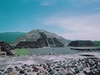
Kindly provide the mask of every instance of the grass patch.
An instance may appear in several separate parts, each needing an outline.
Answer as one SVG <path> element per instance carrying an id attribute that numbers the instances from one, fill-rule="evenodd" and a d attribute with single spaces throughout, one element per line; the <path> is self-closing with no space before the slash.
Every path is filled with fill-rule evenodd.
<path id="1" fill-rule="evenodd" d="M 100 46 L 100 41 L 95 41 L 93 42 L 96 46 Z"/>
<path id="2" fill-rule="evenodd" d="M 23 55 L 28 55 L 30 53 L 25 49 L 15 49 L 13 52 L 15 56 L 20 55 L 18 56 Z"/>

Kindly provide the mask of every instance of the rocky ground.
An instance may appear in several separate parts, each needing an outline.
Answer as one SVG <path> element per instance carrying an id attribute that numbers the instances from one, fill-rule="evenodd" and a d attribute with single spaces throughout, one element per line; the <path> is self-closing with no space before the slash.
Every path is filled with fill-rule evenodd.
<path id="1" fill-rule="evenodd" d="M 61 54 L 57 55 L 59 54 L 51 55 L 53 54 L 45 55 L 32 55 L 11 57 L 0 57 L 0 75 L 100 75 L 100 61 L 99 57 L 100 58 L 99 54 L 100 54 L 99 52 L 90 52 L 92 53 L 88 52 L 87 53 L 83 52 L 85 53 L 68 54 Z"/>

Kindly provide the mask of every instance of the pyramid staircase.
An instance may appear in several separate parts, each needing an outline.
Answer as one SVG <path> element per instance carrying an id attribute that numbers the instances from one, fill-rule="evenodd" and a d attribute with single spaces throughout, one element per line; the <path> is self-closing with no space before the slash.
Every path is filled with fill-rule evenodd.
<path id="1" fill-rule="evenodd" d="M 42 39 L 45 39 L 43 40 L 47 42 L 44 42 L 49 45 L 47 46 L 51 46 L 60 47 L 64 47 L 64 43 L 63 45 L 57 38 L 49 38 L 44 34 L 46 33 L 40 32 L 39 33 Z"/>
<path id="2" fill-rule="evenodd" d="M 57 38 L 53 38 L 54 44 L 55 42 L 56 47 L 64 47 L 64 43 L 63 45 Z"/>
<path id="3" fill-rule="evenodd" d="M 1 50 L 1 51 L 5 51 L 7 55 L 14 56 L 14 54 L 10 51 L 14 49 L 8 44 L 4 42 L 0 42 Z"/>

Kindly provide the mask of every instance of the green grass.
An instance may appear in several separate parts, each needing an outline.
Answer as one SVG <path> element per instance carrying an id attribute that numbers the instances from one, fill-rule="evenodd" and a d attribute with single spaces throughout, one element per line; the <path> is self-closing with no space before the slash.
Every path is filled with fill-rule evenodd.
<path id="1" fill-rule="evenodd" d="M 100 41 L 95 41 L 93 42 L 96 46 L 100 46 Z"/>
<path id="2" fill-rule="evenodd" d="M 24 55 L 28 55 L 30 53 L 25 49 L 15 49 L 13 52 L 15 56 L 17 56 L 20 55 L 18 56 Z"/>

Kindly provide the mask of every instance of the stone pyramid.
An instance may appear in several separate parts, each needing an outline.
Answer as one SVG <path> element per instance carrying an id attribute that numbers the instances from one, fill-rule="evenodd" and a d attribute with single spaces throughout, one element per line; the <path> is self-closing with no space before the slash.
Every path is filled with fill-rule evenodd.
<path id="1" fill-rule="evenodd" d="M 57 40 L 63 44 L 68 44 L 69 42 L 69 40 L 67 40 L 62 37 L 57 35 L 57 34 L 49 32 L 45 30 L 41 30 L 37 29 L 38 30 L 33 30 L 27 33 L 23 36 L 18 37 L 14 43 L 16 45 L 22 41 L 25 42 L 36 42 L 38 39 L 43 38 L 48 38 L 48 40 L 53 40 L 49 38 L 52 38 L 57 41 Z"/>

